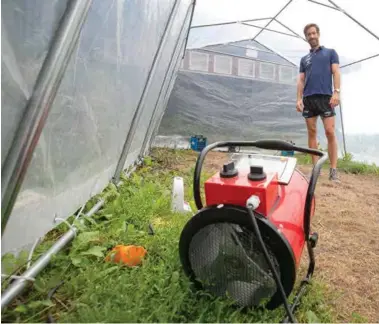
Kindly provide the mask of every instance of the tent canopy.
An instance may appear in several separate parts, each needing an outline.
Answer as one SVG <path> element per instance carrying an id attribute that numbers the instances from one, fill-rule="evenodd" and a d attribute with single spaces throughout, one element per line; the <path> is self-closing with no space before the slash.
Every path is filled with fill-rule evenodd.
<path id="1" fill-rule="evenodd" d="M 326 46 L 335 48 L 341 55 L 341 66 L 375 55 L 379 55 L 379 27 L 375 15 L 378 5 L 375 1 L 367 0 L 360 1 L 354 0 L 340 0 L 319 2 L 311 0 L 282 0 L 258 1 L 238 0 L 234 1 L 226 0 L 198 0 L 195 11 L 188 47 L 200 47 L 214 43 L 224 43 L 248 38 L 255 39 L 283 54 L 296 59 L 302 54 L 308 50 L 308 45 L 304 40 L 303 29 L 306 24 L 313 22 L 320 26 L 322 43 Z"/>
<path id="2" fill-rule="evenodd" d="M 345 132 L 357 134 L 377 134 L 376 120 L 379 116 L 379 108 L 374 99 L 376 74 L 372 71 L 379 71 L 379 24 L 377 20 L 378 2 L 370 0 L 325 0 L 321 1 L 305 0 L 273 0 L 269 1 L 229 0 L 197 0 L 194 17 L 188 43 L 188 48 L 199 48 L 213 44 L 227 43 L 245 39 L 253 39 L 298 65 L 301 57 L 309 51 L 309 46 L 304 37 L 303 30 L 305 25 L 309 23 L 317 23 L 320 28 L 320 40 L 322 45 L 336 50 L 339 55 L 342 74 L 342 98 L 345 127 Z M 344 75 L 348 68 L 356 72 Z"/>
<path id="3" fill-rule="evenodd" d="M 379 163 L 379 133 L 377 126 L 379 111 L 377 101 L 373 97 L 376 91 L 376 73 L 379 69 L 379 26 L 376 15 L 379 5 L 376 1 L 338 0 L 255 0 L 197 0 L 187 46 L 187 53 L 166 110 L 159 134 L 163 136 L 188 136 L 198 132 L 209 137 L 211 141 L 229 136 L 235 139 L 253 139 L 260 135 L 294 139 L 298 144 L 307 145 L 305 123 L 295 110 L 296 100 L 296 79 L 301 58 L 310 51 L 303 31 L 306 24 L 315 23 L 320 27 L 320 40 L 322 45 L 336 50 L 340 58 L 341 76 L 341 103 L 337 111 L 336 127 L 340 153 L 352 153 L 354 159 L 371 163 Z M 277 57 L 266 55 L 264 59 L 274 63 L 288 64 L 296 67 L 293 85 L 289 87 L 275 85 L 281 78 L 283 70 L 289 68 L 275 67 L 261 61 L 264 53 L 275 53 Z M 264 70 L 272 75 L 271 81 L 267 78 L 265 85 L 261 84 Z M 319 139 L 322 146 L 326 145 L 326 138 L 320 128 Z M 241 55 L 256 62 L 246 62 Z M 246 78 L 247 68 L 252 77 Z"/>

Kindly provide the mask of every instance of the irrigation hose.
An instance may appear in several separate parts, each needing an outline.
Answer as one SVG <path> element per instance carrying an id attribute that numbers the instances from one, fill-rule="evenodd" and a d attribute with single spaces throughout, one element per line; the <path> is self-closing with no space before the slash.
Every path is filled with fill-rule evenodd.
<path id="1" fill-rule="evenodd" d="M 249 206 L 247 209 L 249 214 L 252 221 L 254 232 L 258 239 L 260 245 L 264 254 L 266 260 L 273 274 L 276 283 L 282 297 L 285 309 L 288 317 L 292 323 L 296 323 L 297 322 L 290 308 L 285 292 L 278 274 L 269 256 L 268 252 L 261 236 L 261 235 L 252 206 Z"/>

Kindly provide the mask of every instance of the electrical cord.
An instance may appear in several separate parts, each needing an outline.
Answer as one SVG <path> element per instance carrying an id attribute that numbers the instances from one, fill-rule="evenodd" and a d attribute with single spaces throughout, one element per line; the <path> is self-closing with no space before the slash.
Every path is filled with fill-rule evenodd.
<path id="1" fill-rule="evenodd" d="M 283 300 L 285 309 L 287 313 L 288 317 L 292 323 L 297 323 L 297 322 L 290 308 L 285 292 L 278 274 L 270 258 L 267 250 L 263 241 L 254 212 L 254 206 L 248 203 L 247 209 L 250 217 L 252 221 L 253 227 L 255 234 L 257 237 L 260 245 L 264 254 L 266 260 L 273 274 L 274 278 Z"/>
<path id="2" fill-rule="evenodd" d="M 55 293 L 64 282 L 65 281 L 62 281 L 58 283 L 58 285 L 53 288 L 49 291 L 48 296 L 47 295 L 48 300 L 52 300 L 51 299 Z M 55 323 L 55 321 L 51 313 L 51 311 L 49 311 L 47 317 L 47 323 Z"/>

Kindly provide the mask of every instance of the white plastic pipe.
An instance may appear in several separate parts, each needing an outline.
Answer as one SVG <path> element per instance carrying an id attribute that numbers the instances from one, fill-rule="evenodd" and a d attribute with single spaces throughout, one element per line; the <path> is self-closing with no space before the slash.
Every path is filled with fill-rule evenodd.
<path id="1" fill-rule="evenodd" d="M 184 181 L 182 177 L 174 177 L 173 183 L 172 194 L 172 201 L 171 203 L 172 211 L 185 213 L 186 212 L 191 212 L 191 208 L 187 202 L 185 202 L 184 197 Z"/>
<path id="2" fill-rule="evenodd" d="M 35 278 L 49 263 L 53 255 L 57 254 L 61 250 L 69 243 L 73 240 L 76 234 L 77 230 L 76 226 L 72 226 L 69 231 L 64 234 L 48 251 L 44 254 L 27 270 L 20 276 L 21 278 L 14 281 L 1 296 L 1 311 L 15 298 L 21 293 L 31 279 Z M 95 213 L 103 206 L 105 202 L 104 200 L 100 200 L 84 217 L 91 217 Z"/>

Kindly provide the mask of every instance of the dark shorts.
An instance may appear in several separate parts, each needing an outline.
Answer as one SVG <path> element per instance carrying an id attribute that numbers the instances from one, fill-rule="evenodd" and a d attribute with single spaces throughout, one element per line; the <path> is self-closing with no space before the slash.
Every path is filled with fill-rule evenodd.
<path id="1" fill-rule="evenodd" d="M 330 103 L 331 96 L 327 95 L 311 95 L 313 96 L 308 96 L 303 99 L 304 107 L 303 114 L 302 114 L 304 118 L 310 118 L 319 116 L 323 118 L 331 117 L 336 115 L 334 108 L 331 107 L 329 101 Z"/>

